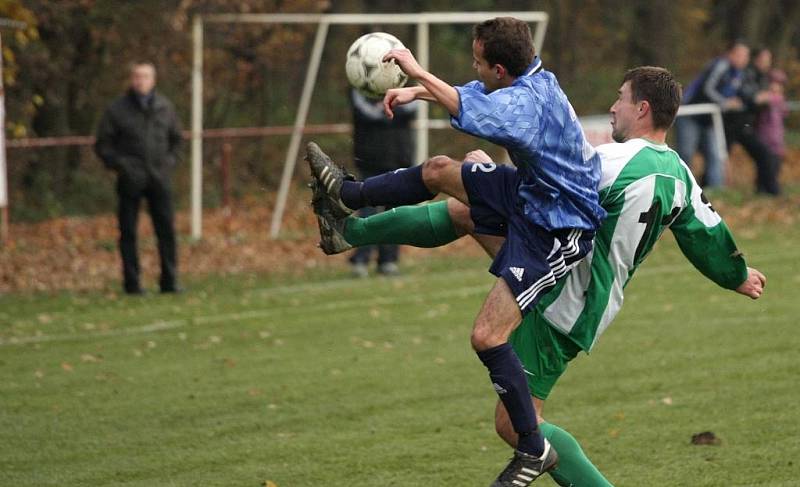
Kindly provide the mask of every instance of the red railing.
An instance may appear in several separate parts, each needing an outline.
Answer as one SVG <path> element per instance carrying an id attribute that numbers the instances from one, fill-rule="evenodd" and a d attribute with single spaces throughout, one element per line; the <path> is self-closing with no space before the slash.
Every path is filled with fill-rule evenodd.
<path id="1" fill-rule="evenodd" d="M 94 144 L 95 136 L 61 136 L 59 137 L 46 137 L 14 138 L 6 140 L 7 149 L 51 147 L 76 146 L 86 146 Z M 249 127 L 206 129 L 202 132 L 203 139 L 224 138 L 259 137 L 289 135 L 293 132 L 294 126 L 271 126 L 267 127 Z M 352 132 L 352 125 L 347 123 L 327 124 L 307 125 L 301 130 L 305 134 L 343 134 Z M 187 140 L 191 138 L 191 131 L 183 131 L 183 137 Z"/>

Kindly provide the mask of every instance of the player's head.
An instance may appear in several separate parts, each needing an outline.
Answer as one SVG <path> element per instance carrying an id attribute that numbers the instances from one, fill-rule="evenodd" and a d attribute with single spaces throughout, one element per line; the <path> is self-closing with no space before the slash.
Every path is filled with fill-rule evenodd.
<path id="1" fill-rule="evenodd" d="M 656 132 L 666 132 L 673 123 L 679 107 L 681 98 L 681 86 L 669 71 L 660 67 L 645 66 L 630 69 L 623 78 L 622 85 L 618 91 L 618 98 L 610 109 L 612 120 L 612 138 L 617 142 L 623 142 L 635 137 L 641 137 Z"/>
<path id="2" fill-rule="evenodd" d="M 479 78 L 489 91 L 510 85 L 513 80 L 522 75 L 533 60 L 535 53 L 530 28 L 527 23 L 513 17 L 497 17 L 475 25 L 473 29 L 473 66 L 476 70 Z"/>
<path id="3" fill-rule="evenodd" d="M 135 62 L 130 65 L 129 71 L 130 79 L 130 87 L 137 93 L 141 95 L 146 95 L 150 93 L 155 86 L 156 78 L 156 73 L 155 66 L 149 62 Z"/>
<path id="4" fill-rule="evenodd" d="M 731 42 L 728 47 L 726 54 L 728 60 L 735 69 L 744 69 L 750 61 L 750 49 L 747 43 L 743 39 L 738 39 Z"/>

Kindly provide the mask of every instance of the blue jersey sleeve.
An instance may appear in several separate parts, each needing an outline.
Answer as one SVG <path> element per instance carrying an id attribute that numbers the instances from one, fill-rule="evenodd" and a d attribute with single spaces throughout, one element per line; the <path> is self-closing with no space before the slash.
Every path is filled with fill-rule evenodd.
<path id="1" fill-rule="evenodd" d="M 451 118 L 451 124 L 454 128 L 504 147 L 512 149 L 523 146 L 530 147 L 532 141 L 537 140 L 541 129 L 542 105 L 535 99 L 531 90 L 518 86 L 499 89 L 487 94 L 482 83 L 475 81 L 455 89 L 459 92 L 459 115 Z"/>

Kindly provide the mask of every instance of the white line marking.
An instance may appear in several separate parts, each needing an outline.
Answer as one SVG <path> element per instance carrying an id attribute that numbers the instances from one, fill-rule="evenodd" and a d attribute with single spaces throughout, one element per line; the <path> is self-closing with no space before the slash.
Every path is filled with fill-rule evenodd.
<path id="1" fill-rule="evenodd" d="M 350 307 L 376 305 L 388 305 L 406 302 L 424 302 L 432 299 L 478 294 L 489 291 L 489 284 L 485 285 L 456 288 L 444 292 L 402 297 L 382 297 L 367 301 L 359 299 L 326 303 L 319 306 L 301 307 L 285 307 L 264 309 L 166 321 L 161 320 L 143 325 L 84 334 L 38 335 L 31 336 L 0 337 L 0 346 L 21 345 L 36 343 L 76 341 L 108 337 L 128 336 L 160 332 L 185 327 L 191 323 L 204 324 L 268 317 L 277 313 L 295 310 L 316 310 L 320 311 L 340 309 Z M 362 287 L 375 287 L 374 282 L 356 284 L 351 277 L 333 280 L 270 288 L 253 289 L 249 292 L 265 295 L 296 294 L 301 292 L 320 291 L 330 289 Z M 483 274 L 487 271 L 462 269 L 432 274 L 423 274 L 403 277 L 394 282 L 406 282 L 410 284 L 423 279 L 427 281 Z M 682 274 L 700 277 L 699 273 L 690 272 L 691 267 L 687 262 L 686 265 L 666 265 L 655 267 L 646 267 L 637 271 L 636 275 L 645 276 L 668 274 Z M 774 321 L 780 317 L 737 316 L 728 318 L 724 317 L 704 319 L 704 323 L 728 323 Z M 787 251 L 764 254 L 758 254 L 749 260 L 757 265 L 770 262 L 782 261 L 796 253 Z M 635 318 L 631 316 L 625 319 Z"/>
<path id="2" fill-rule="evenodd" d="M 88 340 L 100 338 L 126 336 L 154 333 L 195 325 L 231 322 L 252 319 L 262 319 L 277 315 L 285 315 L 292 312 L 322 312 L 352 308 L 362 308 L 367 309 L 371 306 L 386 305 L 392 305 L 418 302 L 423 303 L 432 300 L 440 300 L 457 297 L 467 297 L 479 294 L 489 293 L 490 285 L 482 285 L 461 287 L 424 295 L 417 295 L 413 294 L 383 297 L 379 297 L 367 300 L 360 298 L 327 302 L 306 306 L 284 306 L 267 308 L 174 320 L 170 321 L 159 321 L 139 326 L 82 334 L 41 335 L 0 338 L 0 346 L 52 342 L 62 342 Z"/>

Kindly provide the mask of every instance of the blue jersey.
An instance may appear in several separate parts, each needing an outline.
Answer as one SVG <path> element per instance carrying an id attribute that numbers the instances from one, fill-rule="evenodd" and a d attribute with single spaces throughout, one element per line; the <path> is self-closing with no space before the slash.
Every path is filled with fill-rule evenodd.
<path id="1" fill-rule="evenodd" d="M 537 57 L 524 75 L 517 78 L 511 86 L 486 93 L 483 83 L 477 80 L 456 88 L 460 97 L 459 115 L 450 119 L 454 128 L 504 147 L 517 167 L 520 180 L 518 192 L 526 218 L 547 230 L 571 228 L 586 230 L 596 230 L 606 215 L 598 200 L 598 187 L 600 176 L 600 159 L 593 147 L 586 141 L 582 128 L 572 107 L 553 74 L 541 69 L 541 61 Z"/>

